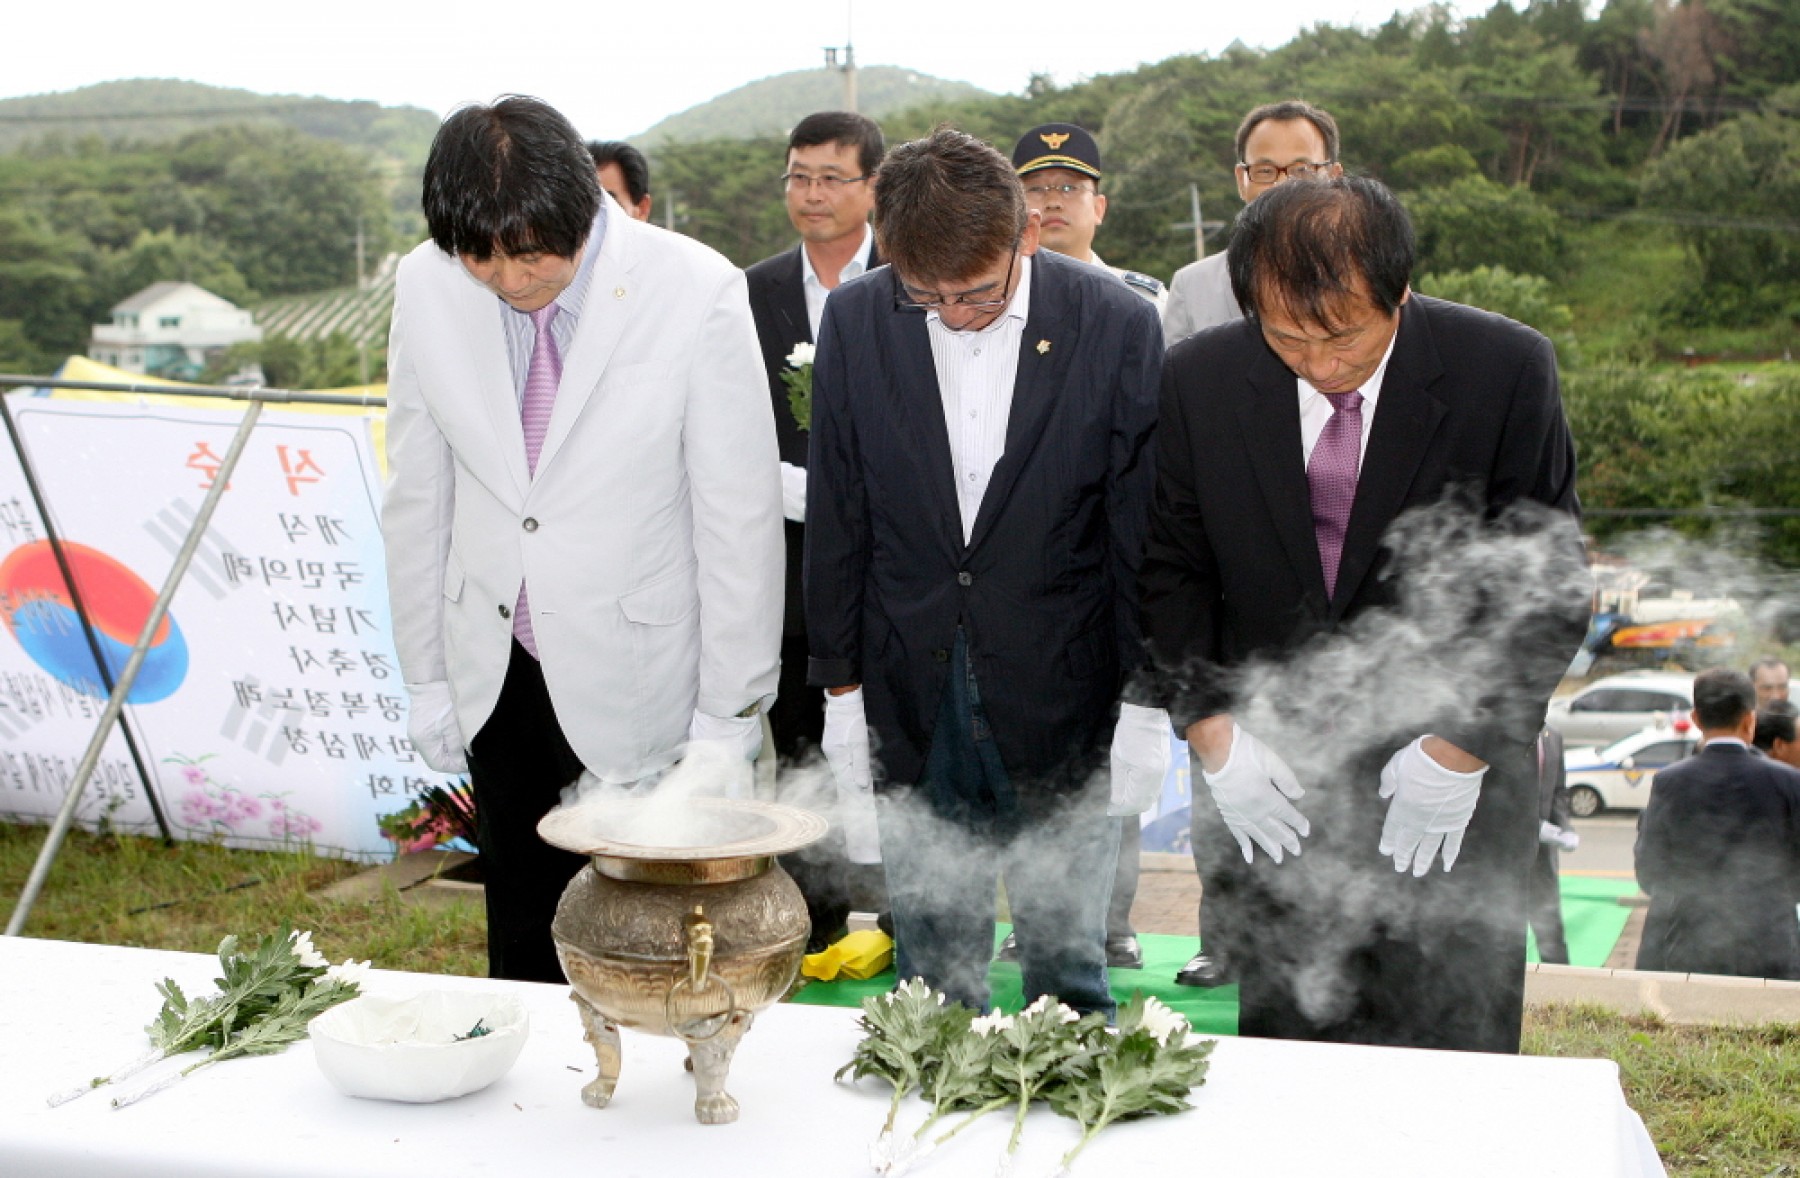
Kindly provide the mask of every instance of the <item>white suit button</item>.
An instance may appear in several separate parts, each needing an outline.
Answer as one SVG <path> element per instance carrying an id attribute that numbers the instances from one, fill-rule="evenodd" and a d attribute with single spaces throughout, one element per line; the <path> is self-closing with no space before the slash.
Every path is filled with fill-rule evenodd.
<path id="1" fill-rule="evenodd" d="M 532 517 L 527 517 L 522 522 L 523 529 L 529 533 L 538 530 L 539 525 L 537 520 Z"/>

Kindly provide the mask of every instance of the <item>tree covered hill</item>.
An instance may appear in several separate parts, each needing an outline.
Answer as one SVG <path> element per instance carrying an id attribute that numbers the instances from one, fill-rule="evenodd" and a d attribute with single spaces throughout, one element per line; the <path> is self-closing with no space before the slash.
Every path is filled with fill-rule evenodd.
<path id="1" fill-rule="evenodd" d="M 366 148 L 411 169 L 421 168 L 439 120 L 435 113 L 416 107 L 386 107 L 370 101 L 346 101 L 304 96 L 275 96 L 172 79 L 131 79 L 97 84 L 70 91 L 0 100 L 0 153 L 13 152 L 32 142 L 50 138 L 77 140 L 93 136 L 109 143 L 157 143 L 225 124 L 273 124 L 348 146 Z"/>
<path id="2" fill-rule="evenodd" d="M 660 121 L 631 140 L 645 148 L 686 141 L 782 136 L 801 118 L 814 111 L 840 109 L 843 105 L 843 79 L 837 71 L 815 69 L 789 72 L 752 82 Z M 986 91 L 966 82 L 946 80 L 906 68 L 882 65 L 857 69 L 858 110 L 875 118 L 928 102 L 959 102 L 992 96 Z"/>

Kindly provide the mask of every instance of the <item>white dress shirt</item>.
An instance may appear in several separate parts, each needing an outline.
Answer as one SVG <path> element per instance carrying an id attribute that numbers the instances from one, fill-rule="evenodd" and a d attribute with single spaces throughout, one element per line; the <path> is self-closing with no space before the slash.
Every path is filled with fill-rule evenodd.
<path id="1" fill-rule="evenodd" d="M 831 291 L 824 286 L 815 269 L 804 242 L 800 249 L 803 274 L 803 288 L 810 328 L 810 338 L 816 342 L 819 337 L 825 303 Z M 840 285 L 866 272 L 872 249 L 873 234 L 865 222 L 862 242 L 856 254 L 839 272 L 838 281 Z"/>
<path id="2" fill-rule="evenodd" d="M 1304 379 L 1297 377 L 1297 382 L 1303 449 L 1303 467 L 1308 465 L 1317 442 L 1335 411 L 1331 402 Z M 1361 419 L 1362 425 L 1359 452 L 1359 466 L 1366 451 L 1382 383 L 1398 334 L 1396 330 L 1375 372 L 1358 390 L 1362 394 Z"/>
<path id="3" fill-rule="evenodd" d="M 964 541 L 969 539 L 995 465 L 1003 454 L 1024 326 L 1028 316 L 1031 282 L 1031 258 L 1019 258 L 1020 283 L 1004 313 L 978 332 L 954 331 L 942 323 L 937 312 L 927 312 L 928 334 L 946 422 Z"/>

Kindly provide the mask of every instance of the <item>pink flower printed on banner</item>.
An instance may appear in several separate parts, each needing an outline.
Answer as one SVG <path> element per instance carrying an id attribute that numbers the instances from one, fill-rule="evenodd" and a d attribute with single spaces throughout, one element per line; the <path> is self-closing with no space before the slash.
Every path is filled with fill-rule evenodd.
<path id="1" fill-rule="evenodd" d="M 270 836 L 285 841 L 307 841 L 323 830 L 323 822 L 292 805 L 286 799 L 286 795 L 265 794 L 271 814 L 267 828 Z"/>

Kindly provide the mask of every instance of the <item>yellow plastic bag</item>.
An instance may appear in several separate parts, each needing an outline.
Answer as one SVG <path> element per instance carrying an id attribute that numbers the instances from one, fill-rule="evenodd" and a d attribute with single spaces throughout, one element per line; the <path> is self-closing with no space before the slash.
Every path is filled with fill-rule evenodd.
<path id="1" fill-rule="evenodd" d="M 840 977 L 861 980 L 870 978 L 888 969 L 893 960 L 893 939 L 879 930 L 858 930 L 850 933 L 820 952 L 803 957 L 802 970 L 804 976 L 822 981 L 831 981 Z"/>

